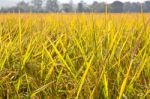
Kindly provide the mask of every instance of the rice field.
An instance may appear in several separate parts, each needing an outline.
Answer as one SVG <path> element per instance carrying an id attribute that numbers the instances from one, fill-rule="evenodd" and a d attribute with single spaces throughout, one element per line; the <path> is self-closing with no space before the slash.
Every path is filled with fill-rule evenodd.
<path id="1" fill-rule="evenodd" d="M 150 99 L 150 14 L 109 14 L 104 14 L 0 14 L 0 99 Z"/>

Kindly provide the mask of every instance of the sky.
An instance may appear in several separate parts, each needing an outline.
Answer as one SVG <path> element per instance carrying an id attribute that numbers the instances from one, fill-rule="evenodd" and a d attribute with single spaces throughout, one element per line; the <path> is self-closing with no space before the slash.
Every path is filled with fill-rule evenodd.
<path id="1" fill-rule="evenodd" d="M 22 1 L 24 0 L 0 0 L 0 7 L 5 7 L 14 6 L 17 2 Z M 88 3 L 89 4 L 93 2 L 93 1 L 106 2 L 110 3 L 114 1 L 117 1 L 115 0 L 83 0 L 83 1 Z M 147 0 L 119 0 L 123 2 L 129 1 L 132 2 L 143 2 Z M 71 0 L 57 0 L 62 3 L 68 2 Z M 72 0 L 75 2 L 73 3 L 77 3 L 82 0 Z M 25 0 L 23 1 L 29 2 L 32 0 Z"/>

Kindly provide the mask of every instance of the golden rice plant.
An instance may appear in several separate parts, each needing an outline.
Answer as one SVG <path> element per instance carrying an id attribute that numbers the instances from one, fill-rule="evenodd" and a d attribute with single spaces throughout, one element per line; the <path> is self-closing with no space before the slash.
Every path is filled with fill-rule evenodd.
<path id="1" fill-rule="evenodd" d="M 0 99 L 12 99 L 10 98 L 19 99 L 83 99 L 150 99 L 150 14 L 1 14 L 0 17 Z"/>

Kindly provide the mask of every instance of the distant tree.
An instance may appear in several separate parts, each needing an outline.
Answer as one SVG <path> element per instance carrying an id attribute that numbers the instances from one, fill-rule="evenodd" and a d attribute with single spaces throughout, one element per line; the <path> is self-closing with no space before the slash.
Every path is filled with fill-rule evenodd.
<path id="1" fill-rule="evenodd" d="M 78 4 L 77 11 L 80 12 L 84 12 L 84 2 L 81 0 Z"/>
<path id="2" fill-rule="evenodd" d="M 90 7 L 93 13 L 94 12 L 105 12 L 105 3 L 100 3 L 96 1 L 94 1 L 92 5 Z"/>
<path id="3" fill-rule="evenodd" d="M 111 5 L 111 12 L 118 13 L 124 12 L 123 11 L 123 3 L 119 1 L 114 1 Z"/>
<path id="4" fill-rule="evenodd" d="M 141 12 L 141 3 L 137 2 L 135 2 L 131 4 L 131 12 Z"/>
<path id="5" fill-rule="evenodd" d="M 62 5 L 64 7 L 61 9 L 65 12 L 73 12 L 72 7 L 69 3 L 66 3 Z"/>
<path id="6" fill-rule="evenodd" d="M 132 11 L 132 7 L 131 9 L 132 5 L 130 2 L 125 2 L 123 8 L 123 12 L 131 12 Z"/>
<path id="7" fill-rule="evenodd" d="M 71 1 L 68 3 L 66 3 L 62 4 L 62 11 L 67 12 L 74 12 L 75 11 L 74 7 L 73 0 L 69 0 Z"/>
<path id="8" fill-rule="evenodd" d="M 34 7 L 33 6 L 34 9 L 33 10 L 37 12 L 40 12 L 42 9 L 43 0 L 32 0 L 32 3 Z"/>
<path id="9" fill-rule="evenodd" d="M 12 7 L 8 8 L 1 8 L 1 12 L 6 13 L 17 13 L 22 11 L 19 11 L 19 8 L 15 7 Z"/>
<path id="10" fill-rule="evenodd" d="M 141 3 L 135 2 L 133 3 L 128 2 L 124 3 L 123 11 L 126 12 L 141 12 Z"/>
<path id="11" fill-rule="evenodd" d="M 18 2 L 16 6 L 11 7 L 7 8 L 1 8 L 0 12 L 1 12 L 8 13 L 6 12 L 12 13 L 16 13 L 21 12 L 19 13 L 24 12 L 30 12 L 30 10 L 31 6 L 27 3 L 23 1 L 19 1 L 21 2 Z"/>
<path id="12" fill-rule="evenodd" d="M 84 6 L 84 12 L 89 13 L 91 12 L 91 9 L 89 5 L 85 5 L 87 6 Z"/>
<path id="13" fill-rule="evenodd" d="M 58 0 L 46 0 L 46 4 L 45 9 L 42 8 L 43 2 L 45 0 L 31 0 L 31 4 L 33 5 L 28 5 L 30 4 L 23 1 L 19 2 L 18 2 L 16 6 L 10 7 L 4 7 L 0 9 L 0 12 L 6 12 L 4 13 L 11 12 L 31 12 L 29 11 L 36 12 L 59 12 L 60 10 L 58 2 Z M 132 2 L 126 2 L 124 3 L 120 2 L 121 0 L 120 1 L 116 1 L 110 4 L 107 4 L 107 8 L 109 12 L 119 13 L 124 12 L 141 12 L 143 10 L 145 12 L 150 12 L 150 2 L 149 0 L 144 2 L 144 3 L 135 2 L 131 3 Z M 61 9 L 61 11 L 68 12 L 94 12 L 98 13 L 105 12 L 106 4 L 104 3 L 100 3 L 96 1 L 95 1 L 90 5 L 87 4 L 81 0 L 76 7 L 73 3 L 73 0 L 69 0 L 71 1 L 68 3 L 62 4 Z"/>
<path id="14" fill-rule="evenodd" d="M 150 12 L 150 1 L 145 1 L 144 4 L 144 12 Z"/>
<path id="15" fill-rule="evenodd" d="M 70 8 L 72 11 L 73 13 L 75 10 L 74 8 L 74 4 L 73 0 L 70 0 L 69 4 L 71 8 Z"/>
<path id="16" fill-rule="evenodd" d="M 11 12 L 9 10 L 11 9 L 2 7 L 0 11 L 0 12 L 4 13 Z"/>
<path id="17" fill-rule="evenodd" d="M 59 11 L 59 7 L 58 2 L 57 0 L 47 0 L 46 5 L 46 10 L 49 12 L 58 12 Z"/>
<path id="18" fill-rule="evenodd" d="M 19 2 L 18 1 L 16 8 L 17 10 L 18 8 L 19 12 L 29 12 L 30 11 L 30 7 L 29 4 L 23 1 Z"/>

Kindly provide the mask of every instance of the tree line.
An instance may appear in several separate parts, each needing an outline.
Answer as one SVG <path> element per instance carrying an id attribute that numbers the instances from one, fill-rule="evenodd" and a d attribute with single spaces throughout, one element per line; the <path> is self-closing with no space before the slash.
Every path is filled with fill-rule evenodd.
<path id="1" fill-rule="evenodd" d="M 135 12 L 133 13 L 140 12 L 150 12 L 150 1 L 145 1 L 144 3 L 134 2 L 126 2 L 124 3 L 120 1 L 115 1 L 112 3 L 108 4 L 104 2 L 99 2 L 95 1 L 91 4 L 88 4 L 82 0 L 77 4 L 75 4 L 74 5 L 73 0 L 69 0 L 71 1 L 68 3 L 64 3 L 62 4 L 57 1 L 59 0 L 45 0 L 47 1 L 41 0 L 33 0 L 29 3 L 22 1 L 17 3 L 16 6 L 11 7 L 7 8 L 2 8 L 1 7 L 0 12 L 7 13 L 16 12 L 23 12 L 23 13 L 27 12 L 44 13 L 74 13 L 72 12 L 80 13 L 85 12 L 102 13 L 106 11 L 106 8 L 108 12 L 116 13 L 120 13 L 125 12 L 123 13 Z"/>

